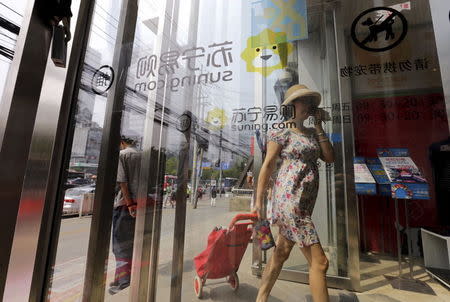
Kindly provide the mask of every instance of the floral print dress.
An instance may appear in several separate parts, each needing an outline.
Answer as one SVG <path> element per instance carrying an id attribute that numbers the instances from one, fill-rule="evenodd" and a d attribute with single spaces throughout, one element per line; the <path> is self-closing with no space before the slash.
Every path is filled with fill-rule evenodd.
<path id="1" fill-rule="evenodd" d="M 282 146 L 280 156 L 283 161 L 279 170 L 273 186 L 272 197 L 268 203 L 267 212 L 267 216 L 272 225 L 279 225 L 280 232 L 283 236 L 292 241 L 298 243 L 300 247 L 309 246 L 320 241 L 311 217 L 318 192 L 319 182 L 319 176 L 317 162 L 321 152 L 320 147 L 315 137 L 314 129 L 307 129 L 306 134 L 302 134 L 289 129 L 268 132 L 268 140 L 273 141 Z"/>

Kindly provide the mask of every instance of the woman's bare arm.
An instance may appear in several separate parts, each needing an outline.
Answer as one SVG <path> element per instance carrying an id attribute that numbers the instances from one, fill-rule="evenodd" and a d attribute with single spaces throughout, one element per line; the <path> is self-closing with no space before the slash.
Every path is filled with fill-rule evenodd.
<path id="1" fill-rule="evenodd" d="M 329 140 L 325 135 L 325 132 L 322 125 L 322 122 L 327 114 L 323 109 L 318 109 L 315 114 L 316 122 L 315 128 L 316 132 L 317 140 L 319 144 L 321 151 L 321 153 L 320 158 L 327 163 L 333 163 L 334 161 L 334 150 L 332 145 Z"/>
<path id="2" fill-rule="evenodd" d="M 334 156 L 334 150 L 329 140 L 326 141 L 320 142 L 319 142 L 321 153 L 320 158 L 327 163 L 333 163 L 335 159 Z"/>
<path id="3" fill-rule="evenodd" d="M 254 213 L 258 214 L 258 217 L 261 218 L 261 210 L 264 198 L 265 193 L 269 182 L 269 178 L 276 166 L 276 161 L 278 157 L 281 150 L 282 146 L 270 140 L 267 145 L 267 153 L 259 174 L 257 186 L 257 190 L 255 200 L 255 205 L 253 210 L 253 214 Z"/>

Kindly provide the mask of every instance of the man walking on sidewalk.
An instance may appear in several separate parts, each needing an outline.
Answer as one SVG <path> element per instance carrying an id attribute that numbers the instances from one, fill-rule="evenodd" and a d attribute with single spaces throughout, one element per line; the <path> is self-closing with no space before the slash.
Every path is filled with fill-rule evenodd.
<path id="1" fill-rule="evenodd" d="M 212 208 L 214 206 L 215 208 L 216 199 L 217 195 L 217 191 L 215 187 L 216 186 L 212 187 L 211 192 L 211 204 Z"/>
<path id="2" fill-rule="evenodd" d="M 109 293 L 113 295 L 117 293 L 130 285 L 131 270 L 133 250 L 136 210 L 136 197 L 139 181 L 139 177 L 141 158 L 141 153 L 135 149 L 135 140 L 122 136 L 120 146 L 120 151 L 117 175 L 117 194 L 114 201 L 112 239 L 112 247 L 113 253 L 116 259 L 116 268 L 114 281 L 110 284 Z"/>

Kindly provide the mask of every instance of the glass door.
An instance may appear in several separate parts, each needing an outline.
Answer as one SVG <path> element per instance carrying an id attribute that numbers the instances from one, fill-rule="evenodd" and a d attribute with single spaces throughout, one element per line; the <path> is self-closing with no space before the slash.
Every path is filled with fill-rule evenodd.
<path id="1" fill-rule="evenodd" d="M 320 164 L 320 191 L 315 213 L 319 234 L 331 263 L 330 277 L 343 278 L 344 283 L 335 282 L 336 286 L 350 288 L 349 258 L 348 219 L 350 187 L 344 186 L 346 173 L 344 139 L 351 139 L 343 114 L 347 109 L 339 97 L 336 62 L 335 13 L 333 6 L 292 6 L 303 28 L 286 33 L 266 22 L 280 14 L 288 14 L 290 3 L 262 7 L 259 1 L 143 0 L 123 0 L 119 3 L 96 1 L 90 36 L 78 89 L 77 107 L 72 116 L 72 135 L 67 149 L 62 214 L 72 216 L 62 219 L 55 262 L 52 268 L 47 301 L 61 301 L 65 299 L 100 301 L 164 301 L 191 301 L 199 293 L 194 282 L 201 272 L 201 256 L 207 247 L 208 238 L 226 227 L 237 214 L 250 212 L 253 188 L 245 181 L 249 171 L 257 178 L 262 160 L 268 133 L 273 130 L 288 127 L 287 118 L 292 116 L 292 108 L 281 106 L 285 91 L 296 82 L 322 93 L 324 107 L 334 118 L 325 125 L 335 145 L 338 161 L 333 165 Z M 267 255 L 260 257 L 256 245 L 249 244 L 249 248 L 234 259 L 239 268 L 239 280 L 247 290 L 238 295 L 245 295 L 259 286 L 258 275 Z M 281 278 L 306 283 L 305 263 L 296 250 L 285 266 Z M 233 291 L 223 291 L 221 287 L 213 286 L 204 288 L 203 297 L 218 295 L 230 301 L 238 298 Z M 221 254 L 232 258 L 232 249 L 225 249 Z M 288 299 L 294 299 L 295 293 L 288 293 Z"/>
<path id="2" fill-rule="evenodd" d="M 336 3 L 316 4 L 311 3 L 308 7 L 307 21 L 308 25 L 308 38 L 293 43 L 295 55 L 290 58 L 288 64 L 299 83 L 303 83 L 314 90 L 320 92 L 322 96 L 321 106 L 330 114 L 331 120 L 325 123 L 324 129 L 332 141 L 335 152 L 335 162 L 331 164 L 319 160 L 319 191 L 312 218 L 317 229 L 321 243 L 330 264 L 327 274 L 329 285 L 342 288 L 355 289 L 359 282 L 358 247 L 353 244 L 357 242 L 357 225 L 353 225 L 353 221 L 357 221 L 356 201 L 352 197 L 353 188 L 350 181 L 353 168 L 347 164 L 352 161 L 351 153 L 353 141 L 352 132 L 351 104 L 341 97 L 338 69 L 338 48 L 339 38 L 336 27 L 339 10 Z M 280 277 L 287 280 L 308 283 L 308 263 L 298 248 L 294 247 L 289 258 L 284 264 Z M 275 92 L 280 79 L 267 79 L 265 93 L 269 100 Z M 261 255 L 263 267 L 271 252 Z M 305 126 L 313 127 L 313 120 L 307 120 Z M 257 252 L 254 257 L 256 264 L 259 257 Z M 277 229 L 272 229 L 273 234 L 278 234 Z M 259 271 L 257 264 L 254 268 Z"/>

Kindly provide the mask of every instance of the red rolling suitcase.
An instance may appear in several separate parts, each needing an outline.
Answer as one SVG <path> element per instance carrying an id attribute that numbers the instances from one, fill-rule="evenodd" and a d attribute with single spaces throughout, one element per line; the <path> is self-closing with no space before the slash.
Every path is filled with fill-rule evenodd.
<path id="1" fill-rule="evenodd" d="M 194 280 L 194 289 L 198 298 L 201 298 L 203 286 L 207 279 L 213 279 L 226 278 L 233 290 L 237 290 L 239 286 L 239 281 L 237 272 L 243 256 L 252 235 L 252 226 L 258 215 L 250 214 L 238 214 L 232 221 L 227 229 L 221 229 L 216 227 L 209 235 L 206 249 L 194 258 L 194 262 L 197 274 Z M 251 222 L 247 222 L 235 223 L 242 220 L 254 220 Z"/>

